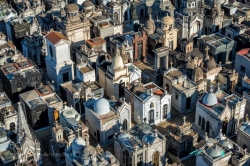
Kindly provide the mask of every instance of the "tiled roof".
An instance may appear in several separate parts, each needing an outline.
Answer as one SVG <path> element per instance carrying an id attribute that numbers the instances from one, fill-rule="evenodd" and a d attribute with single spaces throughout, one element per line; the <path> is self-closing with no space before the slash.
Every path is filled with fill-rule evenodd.
<path id="1" fill-rule="evenodd" d="M 53 31 L 49 32 L 46 36 L 46 40 L 47 39 L 53 44 L 57 44 L 60 40 L 65 39 L 63 40 L 68 40 L 68 38 L 59 32 Z"/>
<path id="2" fill-rule="evenodd" d="M 238 55 L 244 56 L 249 53 L 250 53 L 250 48 L 245 48 L 247 49 L 243 49 L 237 52 Z"/>
<path id="3" fill-rule="evenodd" d="M 88 40 L 86 40 L 86 43 L 90 45 L 91 47 L 94 46 L 102 44 L 106 42 L 105 40 L 100 37 L 98 37 Z"/>

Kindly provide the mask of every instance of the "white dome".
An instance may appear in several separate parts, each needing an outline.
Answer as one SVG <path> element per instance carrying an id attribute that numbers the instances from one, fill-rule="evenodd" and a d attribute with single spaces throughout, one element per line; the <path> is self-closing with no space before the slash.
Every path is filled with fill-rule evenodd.
<path id="1" fill-rule="evenodd" d="M 86 147 L 86 143 L 85 140 L 81 137 L 77 137 L 77 139 L 76 137 L 72 143 L 72 149 L 77 151 L 81 151 L 82 150 L 85 145 Z"/>
<path id="2" fill-rule="evenodd" d="M 234 149 L 234 146 L 232 142 L 230 142 L 226 139 L 224 140 L 219 141 L 221 145 L 225 148 L 230 149 Z"/>
<path id="3" fill-rule="evenodd" d="M 220 146 L 216 145 L 212 147 L 207 149 L 206 151 L 208 155 L 209 155 L 213 158 L 216 158 L 222 156 L 225 152 Z"/>
<path id="4" fill-rule="evenodd" d="M 131 136 L 127 133 L 122 133 L 118 135 L 118 138 L 121 142 L 122 141 L 129 139 Z"/>
<path id="5" fill-rule="evenodd" d="M 216 95 L 213 93 L 213 90 L 211 86 L 210 93 L 205 94 L 205 95 L 202 100 L 203 101 L 201 102 L 207 106 L 213 106 L 217 104 L 218 102 Z"/>
<path id="6" fill-rule="evenodd" d="M 96 100 L 94 104 L 94 112 L 100 115 L 102 115 L 107 114 L 110 110 L 110 105 L 108 100 L 104 98 L 100 98 Z"/>

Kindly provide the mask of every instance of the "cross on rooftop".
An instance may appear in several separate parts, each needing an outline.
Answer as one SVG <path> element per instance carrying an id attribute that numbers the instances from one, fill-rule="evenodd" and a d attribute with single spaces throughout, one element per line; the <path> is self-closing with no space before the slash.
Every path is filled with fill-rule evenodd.
<path id="1" fill-rule="evenodd" d="M 80 137 L 79 133 L 80 129 L 80 127 L 77 127 L 76 131 L 77 133 L 77 137 Z"/>
<path id="2" fill-rule="evenodd" d="M 66 100 L 63 104 L 64 104 L 65 107 L 67 104 Z"/>
<path id="3" fill-rule="evenodd" d="M 184 115 L 183 119 L 185 125 L 186 122 L 186 117 Z"/>
<path id="4" fill-rule="evenodd" d="M 173 62 L 171 60 L 170 65 L 172 69 Z"/>

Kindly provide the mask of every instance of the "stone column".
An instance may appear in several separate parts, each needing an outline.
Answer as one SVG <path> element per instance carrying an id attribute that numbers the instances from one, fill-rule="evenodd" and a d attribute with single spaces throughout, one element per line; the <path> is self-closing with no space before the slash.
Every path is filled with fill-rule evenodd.
<path id="1" fill-rule="evenodd" d="M 134 39 L 134 60 L 138 58 L 138 47 L 137 40 Z"/>
<path id="2" fill-rule="evenodd" d="M 157 71 L 157 54 L 155 52 L 154 61 L 154 70 Z"/>
<path id="3" fill-rule="evenodd" d="M 156 72 L 158 71 L 160 64 L 160 57 L 159 59 L 158 54 L 156 54 L 155 57 L 155 64 L 154 68 Z"/>
<path id="4" fill-rule="evenodd" d="M 169 62 L 168 58 L 168 54 L 166 54 L 165 57 L 165 68 L 168 69 L 169 67 L 168 60 Z"/>

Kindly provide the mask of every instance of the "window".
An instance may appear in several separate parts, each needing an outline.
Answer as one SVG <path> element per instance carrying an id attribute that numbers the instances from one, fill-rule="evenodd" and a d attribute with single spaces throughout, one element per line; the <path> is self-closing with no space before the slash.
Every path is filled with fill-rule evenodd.
<path id="1" fill-rule="evenodd" d="M 123 130 L 125 130 L 126 132 L 127 128 L 127 120 L 125 118 L 123 122 L 123 128 L 122 126 Z"/>
<path id="2" fill-rule="evenodd" d="M 199 118 L 198 125 L 201 126 L 201 116 L 199 116 Z"/>
<path id="3" fill-rule="evenodd" d="M 108 140 L 109 140 L 113 139 L 114 135 L 110 135 L 109 137 L 108 135 Z"/>
<path id="4" fill-rule="evenodd" d="M 173 49 L 173 40 L 171 41 L 169 41 L 169 47 L 172 51 Z M 171 27 L 170 26 L 170 28 L 171 28 Z"/>
<path id="5" fill-rule="evenodd" d="M 53 50 L 51 44 L 49 47 L 51 57 L 53 57 Z"/>
<path id="6" fill-rule="evenodd" d="M 167 117 L 167 113 L 168 105 L 166 104 L 164 105 L 163 106 L 163 118 L 166 118 Z"/>
<path id="7" fill-rule="evenodd" d="M 150 110 L 149 113 L 149 124 L 155 123 L 154 122 L 154 110 Z"/>
<path id="8" fill-rule="evenodd" d="M 15 124 L 16 123 L 12 122 L 10 124 L 10 131 L 15 131 Z"/>
<path id="9" fill-rule="evenodd" d="M 69 81 L 69 74 L 70 73 L 66 72 L 62 74 L 63 80 L 63 82 L 65 82 Z"/>
<path id="10" fill-rule="evenodd" d="M 245 67 L 243 66 L 241 66 L 240 69 L 241 72 L 245 73 Z"/>
<path id="11" fill-rule="evenodd" d="M 160 155 L 158 151 L 156 151 L 153 155 L 153 166 L 159 166 Z"/>
<path id="12" fill-rule="evenodd" d="M 175 99 L 178 100 L 178 94 L 175 94 Z"/>
<path id="13" fill-rule="evenodd" d="M 191 143 L 193 142 L 188 142 L 187 144 L 187 148 L 191 148 Z"/>

